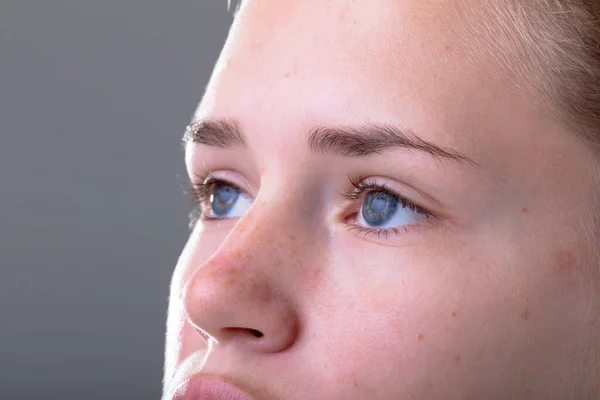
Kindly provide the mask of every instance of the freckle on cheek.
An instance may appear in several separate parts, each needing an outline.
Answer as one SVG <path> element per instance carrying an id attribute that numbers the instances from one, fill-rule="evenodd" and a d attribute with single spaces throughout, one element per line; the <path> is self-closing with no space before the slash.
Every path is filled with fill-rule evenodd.
<path id="1" fill-rule="evenodd" d="M 419 341 L 423 341 L 424 339 L 424 335 L 422 333 L 418 333 L 420 334 L 417 334 L 417 340 Z"/>
<path id="2" fill-rule="evenodd" d="M 578 268 L 578 264 L 575 255 L 572 250 L 568 249 L 560 249 L 555 252 L 554 260 L 556 273 L 562 278 L 576 278 L 576 273 Z"/>
<path id="3" fill-rule="evenodd" d="M 520 313 L 520 317 L 524 320 L 528 320 L 529 316 L 529 311 L 530 310 L 526 309 L 524 311 Z"/>
<path id="4" fill-rule="evenodd" d="M 321 280 L 323 270 L 322 267 L 318 266 L 313 269 L 308 273 L 307 280 L 308 285 L 312 287 L 317 286 Z"/>
<path id="5" fill-rule="evenodd" d="M 322 274 L 322 269 L 321 267 L 317 267 L 313 270 L 312 274 L 314 279 L 319 279 Z"/>
<path id="6" fill-rule="evenodd" d="M 456 356 L 455 356 L 454 360 L 457 362 L 461 361 L 461 357 L 462 356 L 458 355 Z"/>
<path id="7" fill-rule="evenodd" d="M 528 208 L 526 206 L 521 209 L 521 210 L 523 213 L 527 213 L 528 212 Z"/>

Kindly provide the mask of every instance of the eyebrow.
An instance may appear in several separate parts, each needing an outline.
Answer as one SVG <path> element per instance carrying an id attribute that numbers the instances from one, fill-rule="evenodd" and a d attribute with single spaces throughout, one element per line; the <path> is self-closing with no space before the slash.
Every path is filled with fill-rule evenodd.
<path id="1" fill-rule="evenodd" d="M 203 120 L 193 121 L 187 126 L 182 140 L 184 143 L 191 142 L 204 145 L 223 148 L 227 148 L 239 146 L 243 147 L 247 147 L 245 138 L 235 121 L 227 119 L 217 119 L 213 120 Z"/>
<path id="2" fill-rule="evenodd" d="M 309 131 L 308 140 L 308 146 L 311 152 L 316 153 L 337 155 L 345 157 L 363 157 L 375 154 L 380 154 L 386 150 L 401 148 L 411 150 L 417 150 L 428 154 L 437 160 L 444 159 L 460 163 L 466 162 L 475 166 L 480 166 L 469 157 L 455 150 L 438 146 L 419 137 L 412 130 L 387 124 L 363 124 L 358 126 L 315 127 Z M 235 121 L 228 119 L 212 119 L 208 120 L 193 121 L 186 129 L 183 139 L 184 143 L 190 142 L 222 148 L 241 147 L 247 147 L 247 142 L 244 135 Z"/>

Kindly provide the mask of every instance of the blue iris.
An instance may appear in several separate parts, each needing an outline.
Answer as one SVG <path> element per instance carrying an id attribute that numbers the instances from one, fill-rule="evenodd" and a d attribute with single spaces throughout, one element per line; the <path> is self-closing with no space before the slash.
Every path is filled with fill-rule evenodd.
<path id="1" fill-rule="evenodd" d="M 367 195 L 362 207 L 362 212 L 364 220 L 367 224 L 377 227 L 386 224 L 396 213 L 398 208 L 399 202 L 394 196 L 384 192 L 378 191 L 373 191 Z"/>
<path id="2" fill-rule="evenodd" d="M 240 194 L 240 190 L 233 186 L 222 183 L 217 183 L 214 187 L 210 199 L 211 209 L 215 216 L 224 217 L 230 212 L 231 212 L 237 201 Z"/>

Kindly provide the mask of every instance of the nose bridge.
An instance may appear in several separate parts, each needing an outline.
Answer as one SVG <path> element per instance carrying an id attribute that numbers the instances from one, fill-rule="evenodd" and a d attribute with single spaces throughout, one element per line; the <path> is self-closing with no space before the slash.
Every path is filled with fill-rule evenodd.
<path id="1" fill-rule="evenodd" d="M 298 210 L 299 206 L 288 204 L 284 201 L 275 203 L 263 201 L 248 214 L 242 218 L 223 244 L 221 251 L 229 253 L 234 261 L 239 264 L 248 264 L 249 273 L 257 273 L 256 269 L 265 274 L 269 275 L 271 271 L 279 271 L 284 263 L 295 265 L 302 264 L 303 246 L 307 243 L 306 239 L 309 234 L 306 224 L 306 218 L 301 218 L 294 210 Z"/>

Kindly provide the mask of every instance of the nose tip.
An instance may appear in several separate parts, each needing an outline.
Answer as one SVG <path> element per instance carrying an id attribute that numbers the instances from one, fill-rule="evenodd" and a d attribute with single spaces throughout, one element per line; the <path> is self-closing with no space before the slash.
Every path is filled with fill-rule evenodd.
<path id="1" fill-rule="evenodd" d="M 199 332 L 210 337 L 222 346 L 234 344 L 257 352 L 268 353 L 281 352 L 291 346 L 295 340 L 299 330 L 298 316 L 290 301 L 281 290 L 276 290 L 273 280 L 266 276 L 250 273 L 253 269 L 246 265 L 236 266 L 225 256 L 218 256 L 203 266 L 190 279 L 184 289 L 184 303 L 188 320 Z"/>

